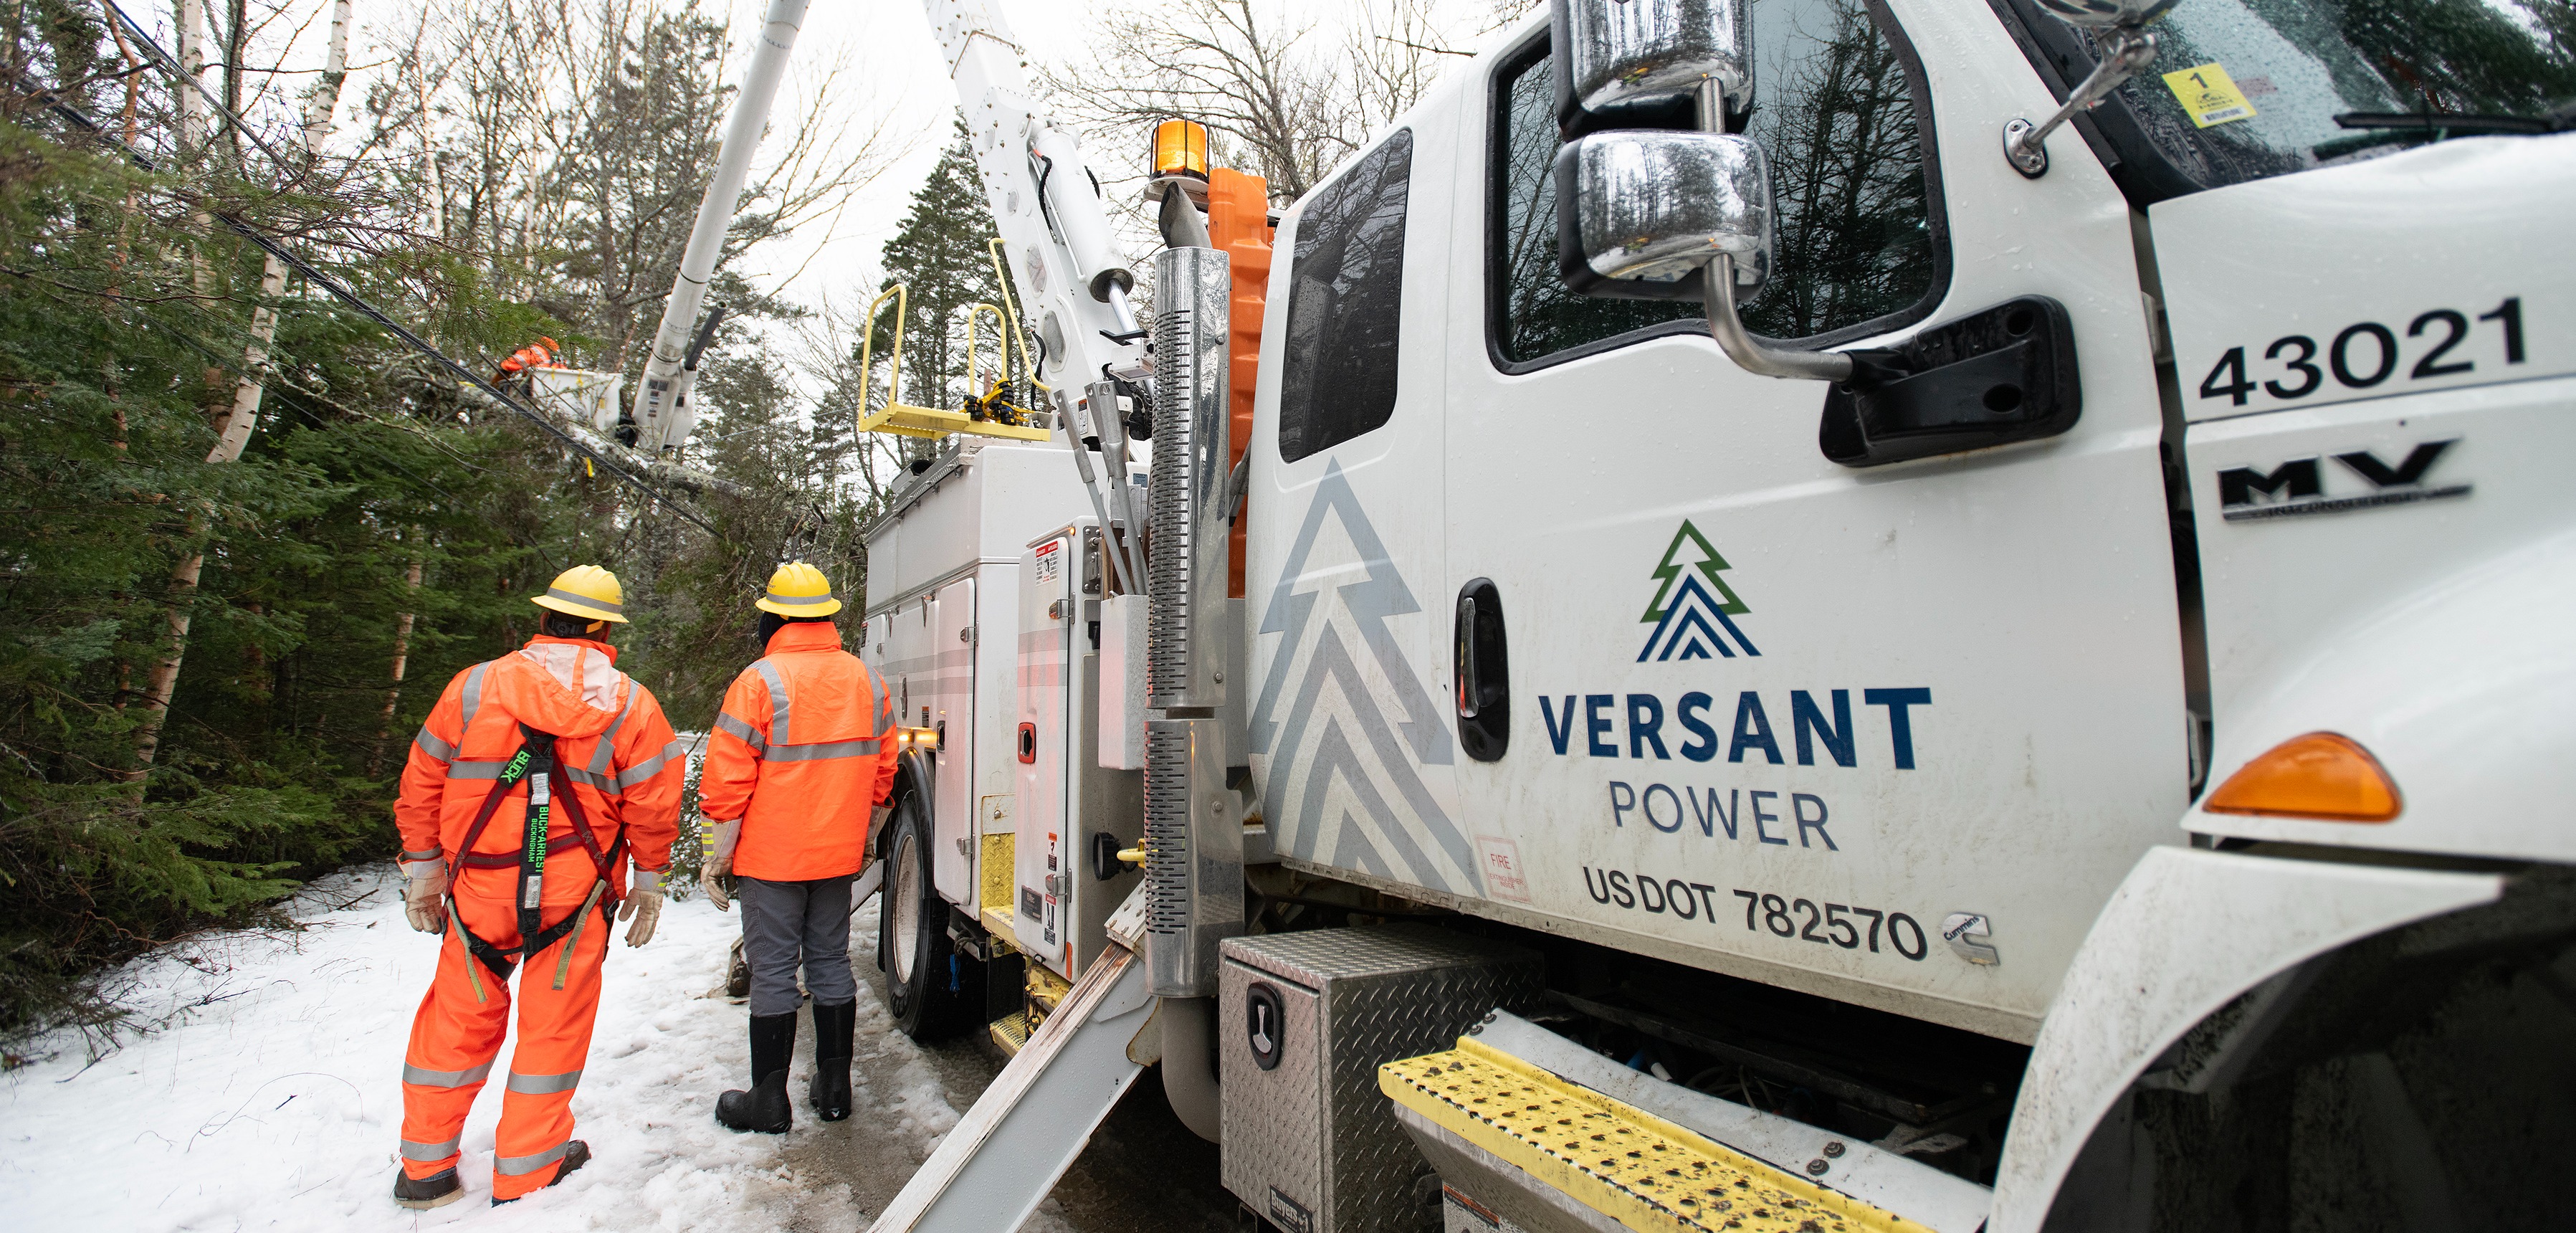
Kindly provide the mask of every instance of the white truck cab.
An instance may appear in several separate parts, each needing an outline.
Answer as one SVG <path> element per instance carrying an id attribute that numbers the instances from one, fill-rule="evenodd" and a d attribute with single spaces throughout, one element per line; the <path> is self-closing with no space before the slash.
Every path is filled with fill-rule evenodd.
<path id="1" fill-rule="evenodd" d="M 1141 799 L 1144 926 L 1102 925 L 1149 960 L 1167 1088 L 1210 1024 L 1225 1127 L 1274 1107 L 1282 1048 L 1333 1074 L 1366 1052 L 1386 1099 L 1325 1098 L 1319 1164 L 1225 1134 L 1227 1185 L 1279 1228 L 1394 1229 L 1421 1215 L 1337 1172 L 1340 1118 L 1400 1123 L 1456 1228 L 1701 1227 L 1679 1199 L 1448 1108 L 1399 1038 L 1332 1028 L 1337 982 L 1389 981 L 1396 928 L 1418 971 L 1456 971 L 1503 945 L 1544 960 L 1543 994 L 1490 998 L 1450 1070 L 1646 1119 L 1859 1226 L 2013 1230 L 2524 1226 L 2576 1197 L 2558 1160 L 2575 1144 L 2576 741 L 2576 493 L 2551 478 L 2576 441 L 2576 33 L 2559 7 L 2508 0 L 2102 0 L 1565 0 L 1460 68 L 1279 217 L 1254 364 L 1210 365 L 1189 346 L 1201 232 L 1167 218 L 1153 312 L 1154 449 L 1149 627 L 1145 686 L 1106 680 L 1148 749 Z M 980 147 L 1004 232 L 1052 199 L 1014 187 L 1052 130 L 1027 107 Z M 1005 32 L 983 4 L 933 4 L 974 120 L 974 36 Z M 1182 565 L 1229 519 L 1242 523 L 1240 603 Z M 1205 414 L 1210 389 L 1257 371 L 1248 438 Z M 1081 386 L 1099 358 L 1052 345 L 1046 381 Z M 1116 281 L 1063 244 L 1055 284 Z M 1175 631 L 1222 629 L 1229 672 Z"/>

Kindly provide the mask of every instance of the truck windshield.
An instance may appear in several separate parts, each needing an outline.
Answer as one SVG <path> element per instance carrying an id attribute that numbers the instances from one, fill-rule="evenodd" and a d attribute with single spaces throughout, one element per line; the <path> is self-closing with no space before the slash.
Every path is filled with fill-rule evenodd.
<path id="1" fill-rule="evenodd" d="M 2576 126 L 2576 4 L 2566 0 L 2185 0 L 2149 29 L 2159 38 L 2155 63 L 2119 88 L 2118 96 L 2158 155 L 2198 187 L 2214 187 L 2372 157 L 2447 137 L 2563 131 Z"/>

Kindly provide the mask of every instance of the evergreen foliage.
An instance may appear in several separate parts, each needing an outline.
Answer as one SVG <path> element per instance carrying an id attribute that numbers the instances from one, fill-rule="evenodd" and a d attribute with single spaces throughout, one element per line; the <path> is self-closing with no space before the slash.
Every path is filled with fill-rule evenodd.
<path id="1" fill-rule="evenodd" d="M 915 196 L 900 228 L 883 250 L 884 287 L 907 284 L 907 318 L 904 344 L 905 400 L 917 405 L 955 409 L 969 392 L 980 397 L 984 390 L 967 391 L 967 313 L 977 304 L 999 305 L 1002 297 L 987 245 L 994 232 L 962 120 L 955 124 L 952 142 Z M 1000 332 L 989 315 L 977 325 L 979 383 L 988 385 L 996 376 Z M 881 331 L 874 345 L 881 351 L 891 343 L 890 334 Z M 1065 191 L 1057 183 L 1049 191 Z"/>
<path id="2" fill-rule="evenodd" d="M 468 365 L 486 365 L 545 333 L 587 366 L 634 373 L 661 309 L 729 106 L 724 28 L 685 5 L 603 41 L 610 72 L 571 82 L 496 74 L 484 85 L 428 82 L 411 62 L 358 106 L 373 128 L 359 149 L 424 155 L 282 166 L 218 119 L 202 147 L 182 149 L 171 83 L 123 54 L 91 8 L 37 0 L 0 15 L 0 303 L 0 1033 L 111 1016 L 79 984 L 92 968 L 197 927 L 252 919 L 306 877 L 395 850 L 389 810 L 412 734 L 452 676 L 535 633 L 534 595 L 561 569 L 590 561 L 620 573 L 634 624 L 619 630 L 620 665 L 659 693 L 678 727 L 701 727 L 748 654 L 749 600 L 782 554 L 806 555 L 858 593 L 852 450 L 809 437 L 786 383 L 748 346 L 744 318 L 790 314 L 720 265 L 713 291 L 735 308 L 699 388 L 710 448 L 682 461 L 735 481 L 742 495 L 679 493 L 724 533 L 710 540 L 297 279 L 264 300 L 261 254 L 205 218 L 224 210 L 267 230 Z M 726 245 L 729 259 L 826 199 L 807 186 L 770 199 L 756 183 Z M 137 757 L 149 678 L 172 644 L 185 651 L 153 758 Z M 266 388 L 239 461 L 209 461 L 244 374 Z M 530 172 L 501 116 L 561 143 L 550 161 Z M 277 313 L 265 365 L 244 364 L 260 307 Z M 511 25 L 512 46 L 579 41 Z M 194 589 L 173 588 L 174 566 L 204 554 Z M 56 101 L 106 130 L 95 136 L 54 108 Z M 133 167 L 119 136 L 164 170 Z M 421 101 L 452 85 L 455 106 Z"/>

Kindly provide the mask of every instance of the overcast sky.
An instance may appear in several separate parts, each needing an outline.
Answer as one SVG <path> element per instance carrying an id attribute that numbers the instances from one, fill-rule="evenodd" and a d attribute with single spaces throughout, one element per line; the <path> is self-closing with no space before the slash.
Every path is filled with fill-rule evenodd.
<path id="1" fill-rule="evenodd" d="M 811 226 L 768 246 L 744 266 L 744 272 L 763 284 L 798 273 L 783 289 L 788 298 L 811 304 L 877 284 L 876 252 L 897 228 L 912 193 L 921 185 L 945 145 L 956 100 L 939 46 L 918 0 L 814 0 L 796 50 L 795 62 L 811 69 L 846 51 L 857 82 L 845 105 L 867 99 L 887 109 L 908 150 L 887 172 L 855 199 L 833 227 Z M 1133 6 L 1090 0 L 997 0 L 1012 33 L 1036 63 L 1061 65 L 1081 60 L 1091 11 Z M 738 0 L 733 6 L 738 43 L 745 45 L 766 9 L 766 0 Z"/>
<path id="2" fill-rule="evenodd" d="M 878 257 L 947 141 L 957 100 L 921 0 L 812 0 L 791 61 L 791 75 L 774 108 L 763 160 L 774 157 L 814 79 L 843 57 L 849 66 L 830 110 L 863 133 L 873 112 L 883 112 L 899 155 L 835 217 L 817 219 L 747 255 L 737 269 L 808 308 L 863 299 L 879 282 Z M 1101 15 L 1138 9 L 1152 0 L 993 0 L 1035 68 L 1084 63 Z M 259 37 L 286 43 L 257 108 L 278 123 L 291 98 L 302 96 L 323 58 L 330 0 L 253 0 L 253 10 L 271 13 Z M 440 0 L 353 0 L 356 28 L 349 51 L 351 71 L 335 121 L 337 141 L 353 141 L 357 127 L 354 108 L 366 95 L 370 77 L 392 59 L 383 40 L 404 35 L 418 6 Z M 1328 46 L 1339 42 L 1351 0 L 1273 0 L 1260 6 Z M 724 73 L 729 84 L 739 82 L 769 0 L 699 0 L 705 9 L 730 16 L 736 53 Z M 1444 0 L 1438 5 L 1468 44 L 1493 7 L 1492 0 Z M 168 43 L 176 0 L 127 0 L 127 7 Z M 1092 150 L 1085 152 L 1094 163 L 1124 162 L 1123 151 Z"/>

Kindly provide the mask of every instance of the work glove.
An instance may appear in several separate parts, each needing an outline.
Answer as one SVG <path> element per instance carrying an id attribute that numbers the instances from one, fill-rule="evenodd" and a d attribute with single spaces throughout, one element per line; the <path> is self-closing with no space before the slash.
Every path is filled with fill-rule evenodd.
<path id="1" fill-rule="evenodd" d="M 731 870 L 731 858 L 739 836 L 740 818 L 717 824 L 701 863 L 700 887 L 711 903 L 721 911 L 729 911 L 731 901 L 721 881 Z"/>
<path id="2" fill-rule="evenodd" d="M 650 941 L 656 930 L 665 898 L 660 872 L 632 869 L 630 887 L 619 919 L 632 922 L 624 936 L 629 947 L 639 947 Z"/>
<path id="3" fill-rule="evenodd" d="M 407 921 L 417 932 L 440 933 L 446 929 L 447 917 L 444 897 L 448 887 L 448 874 L 443 852 L 433 852 L 423 859 L 403 859 L 397 863 L 405 876 L 404 909 Z"/>
<path id="4" fill-rule="evenodd" d="M 890 817 L 893 809 L 889 806 L 879 805 L 872 809 L 870 821 L 870 834 L 880 833 Z"/>

